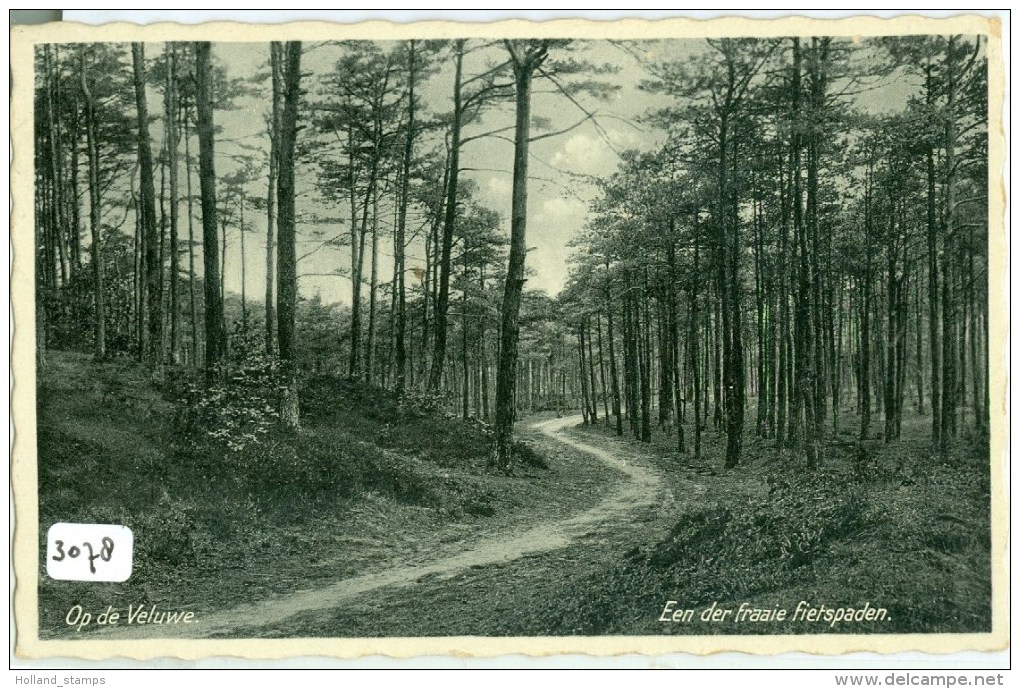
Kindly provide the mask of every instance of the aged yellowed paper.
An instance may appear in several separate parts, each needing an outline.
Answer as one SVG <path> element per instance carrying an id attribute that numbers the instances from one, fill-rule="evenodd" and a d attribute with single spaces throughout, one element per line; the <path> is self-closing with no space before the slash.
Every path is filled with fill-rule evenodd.
<path id="1" fill-rule="evenodd" d="M 21 656 L 93 658 L 620 654 L 998 650 L 1008 643 L 1005 191 L 1001 27 L 995 18 L 641 20 L 468 23 L 57 25 L 12 29 L 13 460 L 16 653 Z"/>

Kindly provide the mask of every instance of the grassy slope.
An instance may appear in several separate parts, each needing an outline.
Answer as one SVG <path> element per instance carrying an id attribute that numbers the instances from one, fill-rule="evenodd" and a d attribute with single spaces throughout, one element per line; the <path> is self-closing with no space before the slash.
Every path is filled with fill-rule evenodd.
<path id="1" fill-rule="evenodd" d="M 885 446 L 876 434 L 870 444 L 870 462 L 863 477 L 850 464 L 857 417 L 844 412 L 843 427 L 826 448 L 825 467 L 813 476 L 802 470 L 803 460 L 791 451 L 778 452 L 771 441 L 747 437 L 742 467 L 718 476 L 710 467 L 720 467 L 724 438 L 706 433 L 706 460 L 698 466 L 675 454 L 665 438 L 644 449 L 663 468 L 698 481 L 702 489 L 676 498 L 685 507 L 671 533 L 659 542 L 636 547 L 620 562 L 606 566 L 562 596 L 567 602 L 557 614 L 554 627 L 578 634 L 687 634 L 973 632 L 990 630 L 990 546 L 988 446 L 981 438 L 962 438 L 945 460 L 932 457 L 928 448 L 928 417 L 913 416 L 905 420 L 902 440 Z M 795 608 L 801 600 L 833 607 L 886 607 L 889 620 L 843 624 L 776 622 L 743 623 L 719 622 L 664 623 L 657 620 L 667 600 L 678 600 L 677 607 L 700 611 L 717 601 L 720 607 Z M 607 434 L 609 429 L 601 427 L 577 432 Z"/>
<path id="2" fill-rule="evenodd" d="M 956 447 L 949 465 L 928 458 L 924 418 L 914 418 L 901 442 L 886 446 L 877 437 L 872 445 L 874 461 L 865 479 L 856 478 L 846 455 L 855 436 L 850 426 L 827 447 L 825 467 L 813 476 L 802 470 L 800 457 L 791 452 L 778 453 L 771 442 L 748 437 L 743 465 L 731 472 L 719 472 L 726 438 L 713 432 L 705 435 L 705 460 L 699 463 L 673 452 L 672 441 L 658 437 L 651 445 L 616 438 L 603 426 L 571 430 L 582 441 L 659 468 L 675 499 L 634 514 L 628 522 L 602 528 L 555 551 L 464 572 L 441 582 L 419 582 L 413 589 L 381 590 L 334 608 L 324 608 L 289 619 L 269 633 L 276 636 L 361 636 L 512 635 L 897 633 L 984 630 L 989 625 L 989 576 L 987 459 L 978 444 Z M 794 609 L 802 599 L 813 605 L 886 607 L 889 620 L 836 625 L 817 623 L 665 623 L 658 620 L 668 599 L 699 611 L 717 601 L 721 609 L 749 607 Z M 248 633 L 267 634 L 261 627 Z"/>
<path id="3" fill-rule="evenodd" d="M 511 478 L 485 469 L 490 445 L 481 427 L 451 419 L 408 415 L 390 394 L 349 383 L 318 378 L 303 393 L 303 430 L 295 437 L 275 437 L 260 448 L 233 454 L 207 444 L 184 442 L 174 430 L 172 405 L 157 392 L 143 369 L 126 361 L 97 365 L 86 356 L 52 351 L 40 384 L 39 423 L 40 541 L 49 525 L 58 521 L 126 524 L 135 532 L 135 570 L 128 582 L 87 584 L 40 579 L 40 634 L 68 635 L 62 619 L 73 604 L 100 611 L 144 602 L 201 613 L 370 571 L 382 563 L 393 564 L 451 552 L 467 541 L 575 509 L 577 491 L 596 496 L 609 487 L 612 472 L 597 465 L 581 476 L 564 468 L 568 457 L 548 456 L 549 470 L 526 464 Z"/>
<path id="4" fill-rule="evenodd" d="M 511 479 L 485 472 L 488 444 L 478 427 L 452 420 L 409 416 L 385 393 L 327 379 L 313 380 L 303 396 L 304 430 L 295 438 L 278 438 L 260 452 L 214 454 L 176 440 L 170 407 L 135 365 L 114 363 L 95 365 L 85 356 L 52 352 L 40 392 L 40 535 L 54 521 L 123 523 L 136 532 L 136 571 L 127 583 L 89 585 L 40 579 L 41 634 L 67 636 L 62 617 L 75 602 L 92 609 L 146 602 L 202 612 L 324 583 L 381 566 L 454 552 L 474 539 L 563 514 L 597 500 L 611 484 L 613 472 L 569 453 L 550 457 L 550 471 L 529 467 Z M 680 512 L 665 516 L 676 525 L 663 539 L 639 528 L 613 543 L 589 542 L 505 568 L 512 613 L 493 623 L 488 600 L 478 622 L 466 612 L 457 633 L 546 634 L 780 633 L 981 631 L 990 627 L 988 450 L 983 438 L 963 438 L 944 462 L 927 453 L 928 417 L 908 416 L 902 441 L 885 446 L 877 437 L 870 444 L 872 461 L 863 480 L 850 465 L 857 418 L 844 411 L 844 425 L 826 449 L 825 467 L 814 477 L 801 470 L 801 458 L 748 435 L 743 463 L 735 472 L 719 473 L 724 438 L 708 431 L 701 464 L 673 452 L 673 441 L 657 435 L 652 446 L 629 442 L 629 451 L 643 452 L 669 476 Z M 708 605 L 794 608 L 800 600 L 832 606 L 882 605 L 892 618 L 881 625 L 663 623 L 657 620 L 667 599 L 697 610 Z M 460 619 L 450 605 L 465 605 L 454 580 L 435 590 L 435 611 L 424 607 L 420 625 L 409 627 L 405 617 L 382 629 L 374 606 L 363 630 L 350 618 L 301 633 L 435 633 Z M 464 575 L 487 592 L 499 581 L 499 567 Z M 602 426 L 574 431 L 609 447 L 619 442 Z"/>

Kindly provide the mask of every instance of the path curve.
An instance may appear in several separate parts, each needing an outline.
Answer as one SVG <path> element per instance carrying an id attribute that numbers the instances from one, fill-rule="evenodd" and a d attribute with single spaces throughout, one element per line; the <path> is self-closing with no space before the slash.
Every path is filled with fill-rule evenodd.
<path id="1" fill-rule="evenodd" d="M 426 576 L 435 581 L 452 577 L 465 570 L 514 560 L 527 556 L 563 548 L 576 539 L 608 526 L 660 501 L 665 483 L 659 473 L 651 467 L 583 442 L 563 433 L 564 429 L 581 423 L 580 415 L 539 421 L 531 426 L 554 441 L 591 455 L 630 478 L 613 493 L 594 506 L 570 517 L 537 525 L 519 533 L 487 538 L 454 555 L 421 565 L 399 566 L 344 579 L 323 588 L 297 592 L 196 617 L 193 624 L 159 625 L 126 625 L 109 628 L 89 637 L 95 639 L 195 638 L 229 635 L 233 629 L 268 627 L 305 612 L 334 608 L 355 597 L 381 588 L 401 588 L 411 586 Z"/>

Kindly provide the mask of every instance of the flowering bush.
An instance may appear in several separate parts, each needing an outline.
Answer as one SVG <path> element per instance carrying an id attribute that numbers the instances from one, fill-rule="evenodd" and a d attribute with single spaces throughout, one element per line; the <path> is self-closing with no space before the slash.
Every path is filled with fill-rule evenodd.
<path id="1" fill-rule="evenodd" d="M 399 400 L 400 408 L 413 418 L 424 418 L 444 415 L 446 400 L 442 393 L 416 390 L 407 390 Z"/>
<path id="2" fill-rule="evenodd" d="M 231 340 L 231 355 L 210 384 L 200 381 L 187 381 L 178 394 L 177 407 L 177 421 L 182 431 L 194 440 L 205 439 L 221 444 L 232 452 L 239 452 L 264 440 L 279 419 L 279 403 L 282 381 L 277 360 L 265 354 L 257 332 L 245 331 L 239 323 Z"/>

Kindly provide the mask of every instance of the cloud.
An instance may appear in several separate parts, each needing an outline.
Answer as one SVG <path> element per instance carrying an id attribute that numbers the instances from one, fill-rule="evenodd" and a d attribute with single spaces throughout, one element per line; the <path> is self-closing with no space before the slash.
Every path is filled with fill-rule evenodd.
<path id="1" fill-rule="evenodd" d="M 500 198 L 509 196 L 511 192 L 512 186 L 510 179 L 506 177 L 491 176 L 485 183 L 485 189 L 487 193 L 494 197 Z"/>
<path id="2" fill-rule="evenodd" d="M 575 223 L 584 218 L 586 213 L 586 205 L 578 199 L 559 197 L 544 199 L 541 205 L 541 215 L 548 218 L 569 219 Z"/>
<path id="3" fill-rule="evenodd" d="M 575 133 L 566 138 L 549 159 L 550 164 L 557 168 L 576 173 L 603 176 L 611 174 L 616 170 L 619 160 L 616 151 L 639 146 L 643 139 L 634 129 L 603 123 L 603 135 L 592 132 Z"/>
<path id="4" fill-rule="evenodd" d="M 553 166 L 573 172 L 589 174 L 601 174 L 615 165 L 616 157 L 603 141 L 586 133 L 578 133 L 569 137 L 553 155 L 550 162 Z"/>

